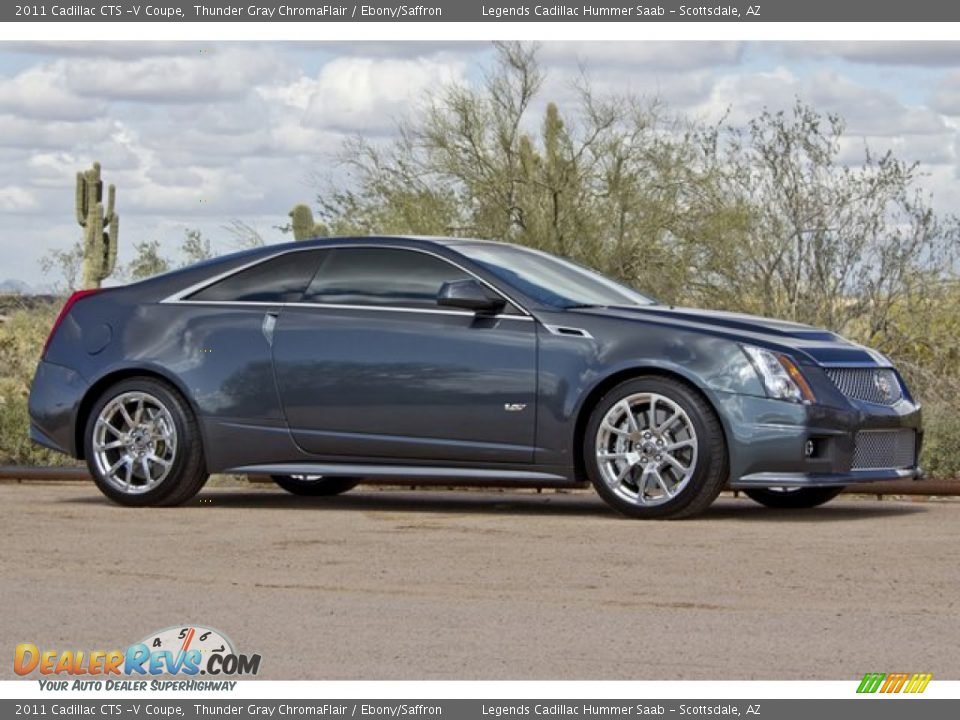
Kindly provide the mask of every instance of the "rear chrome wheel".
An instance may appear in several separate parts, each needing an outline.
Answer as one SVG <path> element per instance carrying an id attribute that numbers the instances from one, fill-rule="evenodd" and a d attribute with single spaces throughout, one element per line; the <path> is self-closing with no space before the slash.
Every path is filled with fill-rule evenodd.
<path id="1" fill-rule="evenodd" d="M 166 478 L 171 470 L 177 449 L 177 432 L 172 416 L 164 404 L 154 396 L 142 391 L 131 391 L 118 395 L 108 402 L 98 414 L 94 428 L 93 459 L 104 481 L 125 494 L 141 494 L 151 491 Z"/>
<path id="2" fill-rule="evenodd" d="M 595 407 L 588 423 L 584 440 L 584 454 L 586 470 L 597 492 L 611 505 L 624 514 L 640 518 L 681 518 L 701 512 L 716 498 L 727 479 L 728 467 L 725 443 L 721 426 L 712 408 L 696 390 L 679 381 L 662 377 L 645 377 L 626 381 L 611 389 Z"/>
<path id="3" fill-rule="evenodd" d="M 159 380 L 143 377 L 124 380 L 105 391 L 95 403 L 87 420 L 84 438 L 84 452 L 88 466 L 100 490 L 119 504 L 139 506 L 180 504 L 193 497 L 207 480 L 207 475 L 198 426 L 189 405 L 174 388 Z"/>

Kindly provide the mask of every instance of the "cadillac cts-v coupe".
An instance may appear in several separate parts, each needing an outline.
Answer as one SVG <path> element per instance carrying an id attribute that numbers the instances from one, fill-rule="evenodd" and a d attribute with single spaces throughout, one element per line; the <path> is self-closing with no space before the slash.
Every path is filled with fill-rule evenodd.
<path id="1" fill-rule="evenodd" d="M 212 472 L 269 475 L 284 489 L 302 495 L 335 495 L 364 482 L 570 487 L 590 481 L 603 499 L 622 513 L 639 518 L 678 518 L 703 511 L 725 487 L 738 488 L 765 506 L 799 508 L 824 504 L 849 484 L 882 479 L 919 478 L 920 411 L 896 369 L 881 354 L 814 327 L 751 316 L 665 306 L 578 265 L 544 253 L 508 244 L 462 239 L 378 237 L 324 239 L 261 248 L 224 257 L 126 286 L 73 294 L 53 327 L 29 395 L 32 439 L 85 461 L 102 493 L 124 505 L 174 505 L 194 497 Z"/>

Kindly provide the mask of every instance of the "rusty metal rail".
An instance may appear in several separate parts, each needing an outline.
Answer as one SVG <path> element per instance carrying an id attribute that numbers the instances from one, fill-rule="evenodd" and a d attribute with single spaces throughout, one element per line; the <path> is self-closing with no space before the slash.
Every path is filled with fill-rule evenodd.
<path id="1" fill-rule="evenodd" d="M 30 480 L 90 481 L 92 479 L 86 467 L 44 466 L 0 466 L 0 480 Z"/>
<path id="2" fill-rule="evenodd" d="M 960 479 L 953 480 L 891 481 L 864 483 L 849 487 L 844 491 L 848 493 L 880 495 L 960 496 Z M 91 477 L 85 467 L 40 466 L 0 466 L 0 481 L 90 481 Z M 408 484 L 393 479 L 390 484 Z M 412 485 L 420 484 L 413 480 Z"/>
<path id="3" fill-rule="evenodd" d="M 885 481 L 859 484 L 847 487 L 844 492 L 861 494 L 892 495 L 958 496 L 960 496 L 960 479 L 946 480 L 932 479 L 917 481 L 908 480 L 898 481 Z"/>

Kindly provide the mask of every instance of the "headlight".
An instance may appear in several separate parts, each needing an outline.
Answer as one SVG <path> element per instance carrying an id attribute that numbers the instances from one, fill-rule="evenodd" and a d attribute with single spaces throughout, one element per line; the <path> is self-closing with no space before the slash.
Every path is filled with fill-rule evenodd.
<path id="1" fill-rule="evenodd" d="M 813 403 L 817 399 L 797 366 L 788 356 L 745 344 L 742 348 L 749 358 L 758 374 L 768 395 L 773 398 L 801 403 Z"/>

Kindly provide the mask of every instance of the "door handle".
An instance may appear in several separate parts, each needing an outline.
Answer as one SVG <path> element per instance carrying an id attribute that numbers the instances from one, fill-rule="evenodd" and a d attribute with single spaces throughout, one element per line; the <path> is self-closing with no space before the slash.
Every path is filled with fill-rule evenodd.
<path id="1" fill-rule="evenodd" d="M 278 315 L 278 313 L 272 311 L 266 313 L 264 316 L 261 328 L 263 334 L 269 345 L 272 345 L 274 331 Z"/>

